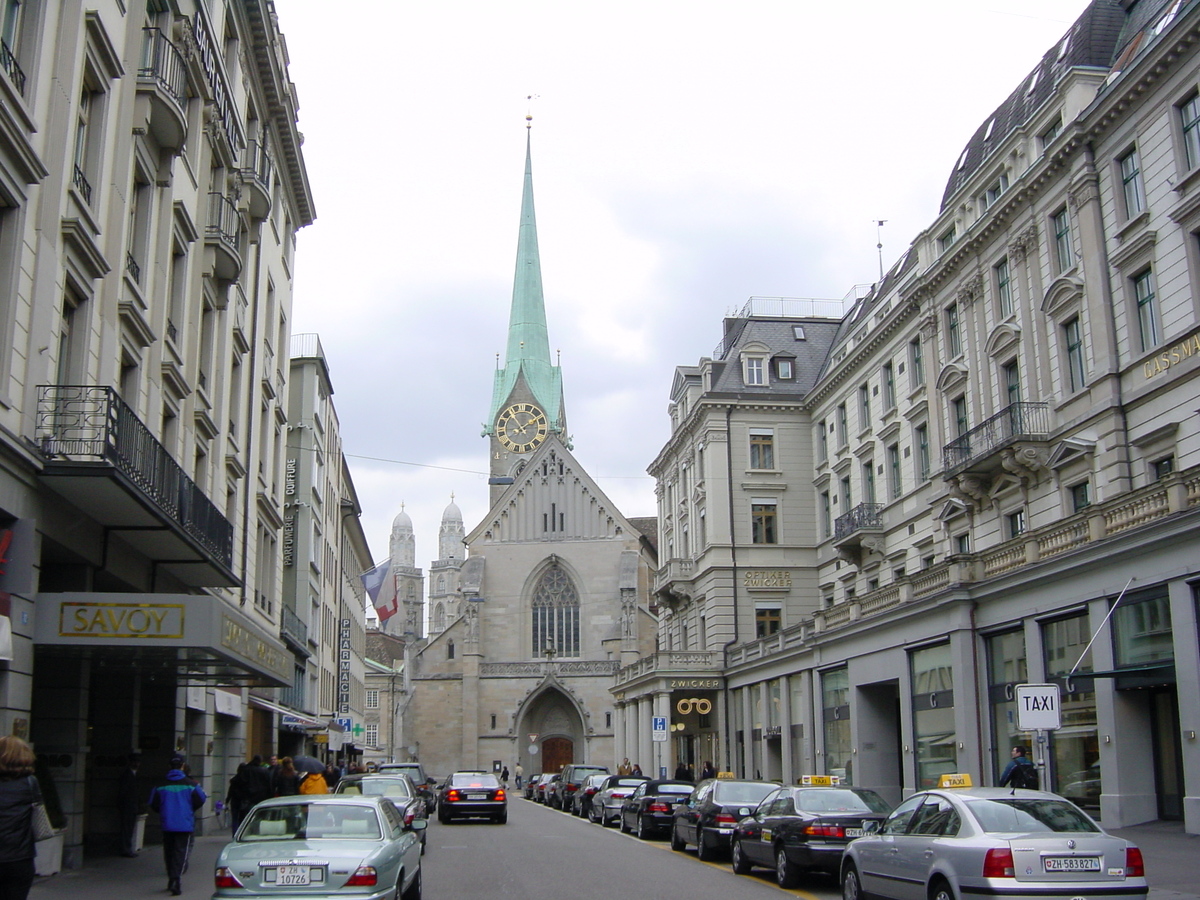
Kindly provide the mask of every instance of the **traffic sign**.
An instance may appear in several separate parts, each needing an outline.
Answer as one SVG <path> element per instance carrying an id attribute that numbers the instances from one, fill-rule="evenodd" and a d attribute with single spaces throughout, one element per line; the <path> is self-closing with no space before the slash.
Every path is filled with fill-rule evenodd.
<path id="1" fill-rule="evenodd" d="M 656 716 L 652 718 L 652 741 L 666 741 L 668 736 L 667 731 L 667 717 Z"/>
<path id="2" fill-rule="evenodd" d="M 536 732 L 528 735 L 531 744 L 535 744 L 539 736 Z"/>
<path id="3" fill-rule="evenodd" d="M 353 719 L 349 717 L 338 717 L 333 720 L 342 728 L 343 732 L 351 732 L 353 728 Z"/>
<path id="4" fill-rule="evenodd" d="M 1061 715 L 1060 690 L 1058 684 L 1022 684 L 1016 686 L 1015 693 L 1017 708 L 1017 726 L 1020 731 L 1053 730 L 1061 729 Z"/>

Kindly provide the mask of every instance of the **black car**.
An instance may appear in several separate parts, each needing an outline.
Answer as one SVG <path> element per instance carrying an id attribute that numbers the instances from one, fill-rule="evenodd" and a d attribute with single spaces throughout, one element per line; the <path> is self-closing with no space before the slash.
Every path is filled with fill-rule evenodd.
<path id="1" fill-rule="evenodd" d="M 741 820 L 733 831 L 731 852 L 733 872 L 744 875 L 755 865 L 775 869 L 777 881 L 782 888 L 795 887 L 801 874 L 809 870 L 838 874 L 845 845 L 852 839 L 863 836 L 868 823 L 883 823 L 891 809 L 890 805 L 874 791 L 846 786 L 801 786 L 782 788 L 767 795 L 752 815 Z"/>
<path id="2" fill-rule="evenodd" d="M 602 766 L 578 764 L 569 764 L 563 768 L 560 779 L 553 787 L 547 798 L 547 805 L 566 811 L 571 811 L 575 801 L 575 795 L 581 788 L 586 777 L 593 774 L 609 774 L 609 768 Z"/>
<path id="3" fill-rule="evenodd" d="M 547 806 L 550 805 L 550 799 L 554 787 L 561 777 L 557 772 L 552 774 L 547 774 L 539 781 L 535 787 L 535 801 Z"/>
<path id="4" fill-rule="evenodd" d="M 728 851 L 735 826 L 743 818 L 751 814 L 765 796 L 782 786 L 775 782 L 727 779 L 708 779 L 699 783 L 685 802 L 675 808 L 671 834 L 671 846 L 673 850 L 683 851 L 689 843 L 696 845 L 698 857 L 703 860 L 713 859 L 717 854 Z"/>
<path id="5" fill-rule="evenodd" d="M 432 816 L 436 808 L 437 802 L 437 780 L 425 772 L 421 763 L 413 761 L 400 763 L 381 763 L 376 771 L 380 774 L 401 773 L 409 776 L 426 802 L 428 816 Z"/>
<path id="6" fill-rule="evenodd" d="M 679 804 L 685 802 L 695 788 L 694 783 L 677 780 L 655 780 L 642 783 L 622 803 L 620 809 L 620 829 L 624 834 L 635 830 L 639 838 L 648 839 L 672 827 L 675 808 Z"/>
<path id="7" fill-rule="evenodd" d="M 456 818 L 486 817 L 499 824 L 507 823 L 507 792 L 494 774 L 477 772 L 456 772 L 449 777 L 440 789 L 438 812 L 439 821 L 446 825 Z"/>
<path id="8" fill-rule="evenodd" d="M 406 829 L 411 828 L 415 819 L 426 819 L 429 815 L 426 803 L 418 789 L 406 774 L 395 772 L 386 774 L 360 774 L 343 776 L 334 787 L 331 793 L 343 795 L 379 796 L 389 799 L 403 816 Z M 425 851 L 426 831 L 421 829 L 420 834 L 422 855 Z"/>
<path id="9" fill-rule="evenodd" d="M 537 785 L 545 778 L 549 775 L 545 773 L 539 773 L 537 774 L 532 774 L 524 781 L 523 794 L 525 799 L 530 800 L 537 800 Z"/>

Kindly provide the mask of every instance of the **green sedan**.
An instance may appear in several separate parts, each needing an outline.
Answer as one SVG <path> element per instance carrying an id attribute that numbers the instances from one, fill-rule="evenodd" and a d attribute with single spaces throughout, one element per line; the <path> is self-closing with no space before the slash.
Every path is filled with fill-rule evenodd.
<path id="1" fill-rule="evenodd" d="M 354 898 L 358 900 L 421 900 L 420 835 L 428 820 L 419 817 L 406 826 L 404 816 L 386 798 L 348 795 L 296 795 L 267 800 L 254 807 L 242 823 L 232 841 L 223 848 L 216 862 L 214 900 L 270 896 L 279 900 L 319 900 L 323 898 Z"/>

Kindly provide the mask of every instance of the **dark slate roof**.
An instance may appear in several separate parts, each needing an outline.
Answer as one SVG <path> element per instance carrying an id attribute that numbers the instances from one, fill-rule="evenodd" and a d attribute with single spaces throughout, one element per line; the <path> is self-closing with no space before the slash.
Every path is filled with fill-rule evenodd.
<path id="1" fill-rule="evenodd" d="M 993 151 L 1015 130 L 1025 124 L 1049 97 L 1062 74 L 1074 67 L 1110 68 L 1123 44 L 1122 35 L 1127 29 L 1127 0 L 1094 0 L 1063 37 L 1069 36 L 1066 52 L 1060 60 L 1062 39 L 1049 49 L 1035 68 L 979 127 L 956 162 L 943 195 L 941 209 L 945 210 L 951 199 L 978 170 L 987 164 Z M 1157 10 L 1172 0 L 1141 0 L 1133 5 L 1129 17 L 1152 19 L 1154 15 L 1147 8 Z M 1037 72 L 1037 80 L 1031 92 L 1029 88 L 1032 73 Z M 987 128 L 994 121 L 989 136 Z"/>
<path id="2" fill-rule="evenodd" d="M 796 317 L 752 317 L 726 320 L 726 365 L 712 365 L 712 392 L 717 393 L 736 393 L 744 396 L 753 395 L 802 397 L 812 389 L 819 377 L 839 327 L 839 320 Z M 768 384 L 761 386 L 744 385 L 742 377 L 742 367 L 737 363 L 741 350 L 749 343 L 765 345 L 772 359 L 781 356 L 795 359 L 795 377 L 793 381 L 775 380 L 773 367 L 769 367 Z M 804 326 L 805 339 L 799 341 L 794 335 L 794 326 Z"/>
<path id="3" fill-rule="evenodd" d="M 656 517 L 632 517 L 627 520 L 633 528 L 634 528 L 649 541 L 657 553 L 657 544 L 658 534 Z"/>

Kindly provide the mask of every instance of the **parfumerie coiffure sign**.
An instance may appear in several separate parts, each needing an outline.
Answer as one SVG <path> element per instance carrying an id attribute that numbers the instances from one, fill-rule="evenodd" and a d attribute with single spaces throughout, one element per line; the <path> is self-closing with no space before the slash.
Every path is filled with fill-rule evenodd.
<path id="1" fill-rule="evenodd" d="M 281 643 L 267 636 L 246 616 L 217 598 L 208 595 L 91 593 L 44 593 L 37 596 L 34 641 L 42 645 L 133 647 L 158 646 L 201 650 L 223 658 L 250 671 L 277 680 L 284 686 L 291 683 L 293 665 L 292 656 Z"/>

